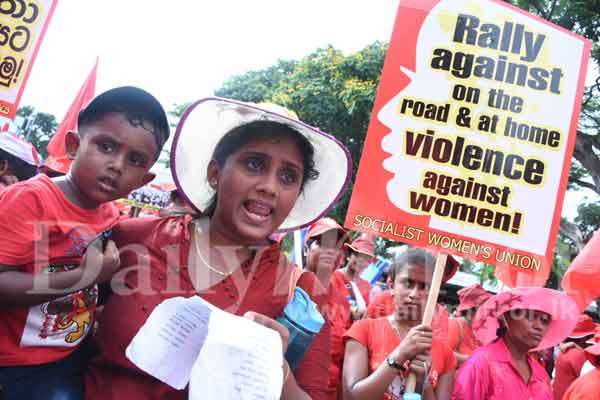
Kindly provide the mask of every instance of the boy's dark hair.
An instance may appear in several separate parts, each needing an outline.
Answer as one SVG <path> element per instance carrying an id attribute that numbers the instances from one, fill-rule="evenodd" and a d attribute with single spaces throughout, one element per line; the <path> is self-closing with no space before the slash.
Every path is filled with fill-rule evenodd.
<path id="1" fill-rule="evenodd" d="M 158 147 L 157 158 L 170 133 L 169 126 L 166 114 L 163 108 L 156 98 L 149 93 L 141 89 L 130 86 L 125 86 L 108 90 L 94 98 L 84 109 L 80 111 L 77 122 L 80 130 L 85 126 L 101 120 L 107 113 L 122 113 L 133 126 L 142 126 L 144 121 L 150 122 L 153 128 L 149 131 L 153 136 Z"/>
<path id="2" fill-rule="evenodd" d="M 6 161 L 8 164 L 10 169 L 19 180 L 20 181 L 26 180 L 34 176 L 38 173 L 37 167 L 29 164 L 26 162 L 2 149 L 0 149 L 0 161 Z"/>
<path id="3" fill-rule="evenodd" d="M 314 152 L 314 147 L 308 139 L 290 126 L 277 122 L 260 120 L 248 123 L 237 127 L 233 129 L 221 138 L 213 153 L 212 158 L 221 168 L 224 165 L 228 157 L 236 151 L 249 143 L 254 141 L 285 137 L 291 138 L 297 146 L 302 157 L 302 161 L 304 169 L 301 185 L 301 191 L 307 181 L 317 179 L 319 172 L 315 169 Z M 204 213 L 205 215 L 212 216 L 215 210 L 217 201 L 215 193 Z"/>

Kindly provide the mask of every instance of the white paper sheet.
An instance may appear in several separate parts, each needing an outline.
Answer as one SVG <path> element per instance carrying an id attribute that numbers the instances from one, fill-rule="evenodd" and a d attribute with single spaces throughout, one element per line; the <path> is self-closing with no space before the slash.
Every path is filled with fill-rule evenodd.
<path id="1" fill-rule="evenodd" d="M 146 322 L 138 332 L 126 350 L 127 357 L 141 369 L 165 383 L 181 391 L 190 382 L 189 395 L 190 400 L 210 399 L 229 400 L 274 400 L 280 398 L 283 381 L 281 339 L 278 333 L 243 317 L 232 315 L 213 306 L 199 297 L 195 296 L 187 299 L 179 297 L 166 300 L 154 309 Z"/>
<path id="2" fill-rule="evenodd" d="M 216 399 L 231 400 L 275 400 L 280 398 L 283 378 L 283 358 L 281 349 L 282 343 L 278 333 L 246 319 L 222 312 L 212 316 L 208 336 L 192 370 L 191 377 L 189 399 L 194 400 Z"/>
<path id="3" fill-rule="evenodd" d="M 175 297 L 164 301 L 155 308 L 126 349 L 126 356 L 139 368 L 165 383 L 177 389 L 182 389 L 188 384 L 192 367 L 206 339 L 213 307 L 198 297 L 185 298 Z"/>

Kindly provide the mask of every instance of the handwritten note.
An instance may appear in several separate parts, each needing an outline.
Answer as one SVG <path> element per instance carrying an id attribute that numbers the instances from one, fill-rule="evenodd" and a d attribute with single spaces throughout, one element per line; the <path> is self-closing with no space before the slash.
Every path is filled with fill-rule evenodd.
<path id="1" fill-rule="evenodd" d="M 223 312 L 214 315 L 211 319 L 210 327 L 207 339 L 192 370 L 190 386 L 190 400 L 218 399 L 237 400 L 274 400 L 280 398 L 283 379 L 281 341 L 279 334 L 252 321 Z"/>
<path id="2" fill-rule="evenodd" d="M 278 333 L 248 319 L 230 314 L 215 307 L 198 296 L 188 298 L 173 298 L 166 300 L 156 307 L 126 349 L 126 356 L 142 370 L 174 388 L 181 390 L 189 383 L 189 399 L 194 400 L 206 399 L 239 400 L 274 400 L 280 398 L 283 381 L 281 339 Z"/>
<path id="3" fill-rule="evenodd" d="M 177 297 L 166 300 L 157 306 L 126 349 L 126 356 L 142 370 L 176 389 L 183 389 L 189 381 L 191 370 L 195 360 L 198 356 L 207 336 L 213 306 L 198 297 L 185 298 Z"/>

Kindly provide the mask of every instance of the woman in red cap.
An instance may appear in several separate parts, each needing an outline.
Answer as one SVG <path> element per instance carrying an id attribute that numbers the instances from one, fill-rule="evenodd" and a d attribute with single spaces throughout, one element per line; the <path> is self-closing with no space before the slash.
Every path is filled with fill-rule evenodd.
<path id="1" fill-rule="evenodd" d="M 406 378 L 410 370 L 417 374 L 417 389 L 423 391 L 425 400 L 436 400 L 449 399 L 451 394 L 456 360 L 450 348 L 442 341 L 434 337 L 431 328 L 420 324 L 427 298 L 428 284 L 435 262 L 434 257 L 425 250 L 412 248 L 403 253 L 391 264 L 394 271 L 393 297 L 396 308 L 392 315 L 375 319 L 366 319 L 355 322 L 345 336 L 346 344 L 342 383 L 344 391 L 344 398 L 354 400 L 400 400 L 404 394 Z"/>
<path id="2" fill-rule="evenodd" d="M 364 234 L 357 238 L 350 244 L 345 244 L 345 247 L 349 250 L 348 259 L 345 267 L 335 271 L 332 277 L 330 284 L 333 290 L 340 293 L 344 293 L 350 308 L 352 316 L 352 320 L 358 320 L 365 316 L 368 304 L 371 287 L 370 283 L 360 277 L 362 273 L 375 259 L 375 236 Z"/>
<path id="3" fill-rule="evenodd" d="M 329 286 L 330 280 L 334 271 L 341 267 L 345 258 L 344 246 L 347 235 L 345 230 L 332 218 L 326 217 L 320 219 L 310 226 L 307 232 L 304 246 L 305 268 L 314 273 L 325 288 Z"/>
<path id="4" fill-rule="evenodd" d="M 345 230 L 331 218 L 322 218 L 313 224 L 309 229 L 306 236 L 305 253 L 306 269 L 315 273 L 319 280 L 328 291 L 326 308 L 322 310 L 331 325 L 330 338 L 330 354 L 328 392 L 328 399 L 333 400 L 338 399 L 339 387 L 344 351 L 342 336 L 352 323 L 350 307 L 346 298 L 346 292 L 338 289 L 335 284 L 329 285 L 334 273 L 344 262 L 344 242 L 347 236 Z"/>
<path id="5" fill-rule="evenodd" d="M 585 356 L 595 368 L 591 371 L 580 377 L 574 381 L 565 393 L 561 400 L 598 400 L 600 397 L 600 331 L 598 331 L 595 336 L 590 346 L 585 349 Z"/>
<path id="6" fill-rule="evenodd" d="M 471 327 L 472 321 L 478 307 L 486 301 L 491 295 L 479 284 L 475 284 L 457 291 L 460 303 L 456 311 L 457 317 L 449 320 L 447 343 L 454 352 L 459 366 L 479 347 L 479 343 L 475 337 Z"/>
<path id="7" fill-rule="evenodd" d="M 454 400 L 479 400 L 483 399 L 506 400 L 526 399 L 533 400 L 552 400 L 552 390 L 548 375 L 542 366 L 531 353 L 551 347 L 561 342 L 571 333 L 577 322 L 578 307 L 571 297 L 562 292 L 538 287 L 522 287 L 493 296 L 481 305 L 472 324 L 475 336 L 484 345 L 476 350 L 458 371 L 453 394 Z"/>
<path id="8" fill-rule="evenodd" d="M 583 366 L 586 361 L 586 352 L 583 350 L 591 345 L 587 342 L 593 337 L 596 330 L 596 326 L 591 317 L 585 314 L 581 314 L 575 328 L 566 341 L 561 347 L 561 352 L 557 358 L 555 368 L 555 378 L 553 384 L 554 400 L 561 400 L 568 387 L 579 377 Z"/>

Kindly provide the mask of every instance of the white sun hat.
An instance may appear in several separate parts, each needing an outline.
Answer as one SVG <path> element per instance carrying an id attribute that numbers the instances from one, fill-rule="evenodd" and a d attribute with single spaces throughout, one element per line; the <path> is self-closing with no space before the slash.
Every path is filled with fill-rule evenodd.
<path id="1" fill-rule="evenodd" d="M 332 208 L 342 195 L 349 181 L 352 165 L 350 155 L 346 147 L 333 137 L 296 119 L 295 114 L 284 108 L 273 104 L 261 104 L 245 103 L 221 98 L 212 97 L 199 100 L 190 105 L 183 114 L 176 130 L 171 150 L 171 169 L 176 186 L 187 201 L 201 212 L 205 210 L 215 192 L 207 182 L 207 168 L 215 148 L 221 139 L 234 128 L 256 121 L 271 121 L 287 125 L 306 137 L 314 148 L 315 169 L 320 173 L 316 180 L 307 180 L 292 210 L 278 230 L 293 230 L 310 224 L 322 217 Z"/>
<path id="2" fill-rule="evenodd" d="M 34 146 L 29 142 L 25 140 L 8 133 L 0 133 L 0 148 L 10 154 L 20 159 L 30 165 L 37 167 L 40 165 L 40 157 Z"/>

